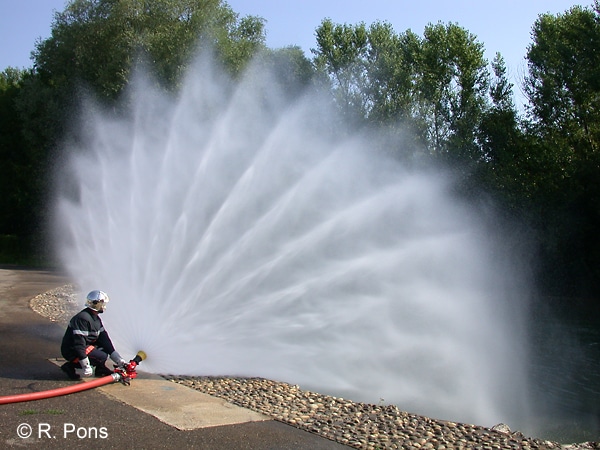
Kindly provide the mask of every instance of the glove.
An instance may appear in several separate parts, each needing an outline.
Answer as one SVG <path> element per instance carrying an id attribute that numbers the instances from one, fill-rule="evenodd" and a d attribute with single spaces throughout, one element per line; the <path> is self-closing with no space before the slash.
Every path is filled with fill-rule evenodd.
<path id="1" fill-rule="evenodd" d="M 127 363 L 127 361 L 123 358 L 121 356 L 117 351 L 115 351 L 111 353 L 110 358 L 118 367 L 123 368 Z"/>
<path id="2" fill-rule="evenodd" d="M 91 377 L 93 374 L 93 370 L 88 357 L 85 358 L 79 361 L 81 368 L 77 369 L 76 367 L 75 371 L 76 373 L 82 377 Z"/>

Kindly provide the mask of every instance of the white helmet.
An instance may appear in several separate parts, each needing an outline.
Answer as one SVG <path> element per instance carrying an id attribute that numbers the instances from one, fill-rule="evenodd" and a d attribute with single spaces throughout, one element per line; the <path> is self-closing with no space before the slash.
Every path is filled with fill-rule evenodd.
<path id="1" fill-rule="evenodd" d="M 86 300 L 86 306 L 100 313 L 104 312 L 107 307 L 109 301 L 109 297 L 105 292 L 98 290 L 93 290 L 87 295 Z"/>

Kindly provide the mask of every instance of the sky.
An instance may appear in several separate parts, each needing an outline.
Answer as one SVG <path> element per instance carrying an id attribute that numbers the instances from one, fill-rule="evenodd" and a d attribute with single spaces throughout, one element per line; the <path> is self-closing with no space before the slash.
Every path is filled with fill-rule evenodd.
<path id="1" fill-rule="evenodd" d="M 509 77 L 516 87 L 526 72 L 525 54 L 531 41 L 531 29 L 539 14 L 546 13 L 556 14 L 563 13 L 574 5 L 593 6 L 593 0 L 581 1 L 573 0 L 334 0 L 228 0 L 228 4 L 241 16 L 251 15 L 260 16 L 266 20 L 267 44 L 271 49 L 298 44 L 310 58 L 310 49 L 316 47 L 315 30 L 325 18 L 329 18 L 335 23 L 357 24 L 363 22 L 368 25 L 376 21 L 389 22 L 398 34 L 409 29 L 421 36 L 427 24 L 456 23 L 476 36 L 477 40 L 485 45 L 486 56 L 490 61 L 498 51 L 502 54 L 507 66 Z M 9 66 L 23 68 L 32 66 L 30 55 L 38 39 L 49 38 L 54 11 L 63 11 L 67 0 L 0 0 L 0 71 Z"/>

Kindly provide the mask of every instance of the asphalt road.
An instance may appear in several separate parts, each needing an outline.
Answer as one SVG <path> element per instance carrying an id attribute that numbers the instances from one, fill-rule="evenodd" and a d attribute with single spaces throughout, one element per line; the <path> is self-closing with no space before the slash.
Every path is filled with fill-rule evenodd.
<path id="1" fill-rule="evenodd" d="M 112 448 L 169 449 L 173 448 L 224 449 L 296 449 L 300 450 L 343 449 L 348 447 L 273 420 L 180 431 L 133 407 L 114 399 L 95 389 L 64 396 L 34 401 L 0 405 L 0 448 L 42 448 L 47 449 Z M 29 300 L 37 295 L 66 283 L 66 278 L 59 273 L 0 266 L 0 396 L 20 394 L 58 388 L 72 384 L 57 366 L 47 360 L 61 355 L 59 349 L 64 329 L 33 312 L 29 307 Z"/>

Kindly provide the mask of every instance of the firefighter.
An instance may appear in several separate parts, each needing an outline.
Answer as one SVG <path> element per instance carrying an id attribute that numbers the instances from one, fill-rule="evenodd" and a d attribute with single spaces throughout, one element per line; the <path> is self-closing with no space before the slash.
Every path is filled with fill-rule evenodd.
<path id="1" fill-rule="evenodd" d="M 67 362 L 60 367 L 71 379 L 78 380 L 82 377 L 90 377 L 95 374 L 96 378 L 112 374 L 114 372 L 107 368 L 105 363 L 109 357 L 118 367 L 124 367 L 127 363 L 115 349 L 107 332 L 104 328 L 99 315 L 105 311 L 110 298 L 105 292 L 98 290 L 93 290 L 86 296 L 86 308 L 71 318 L 62 341 L 61 352 Z"/>

